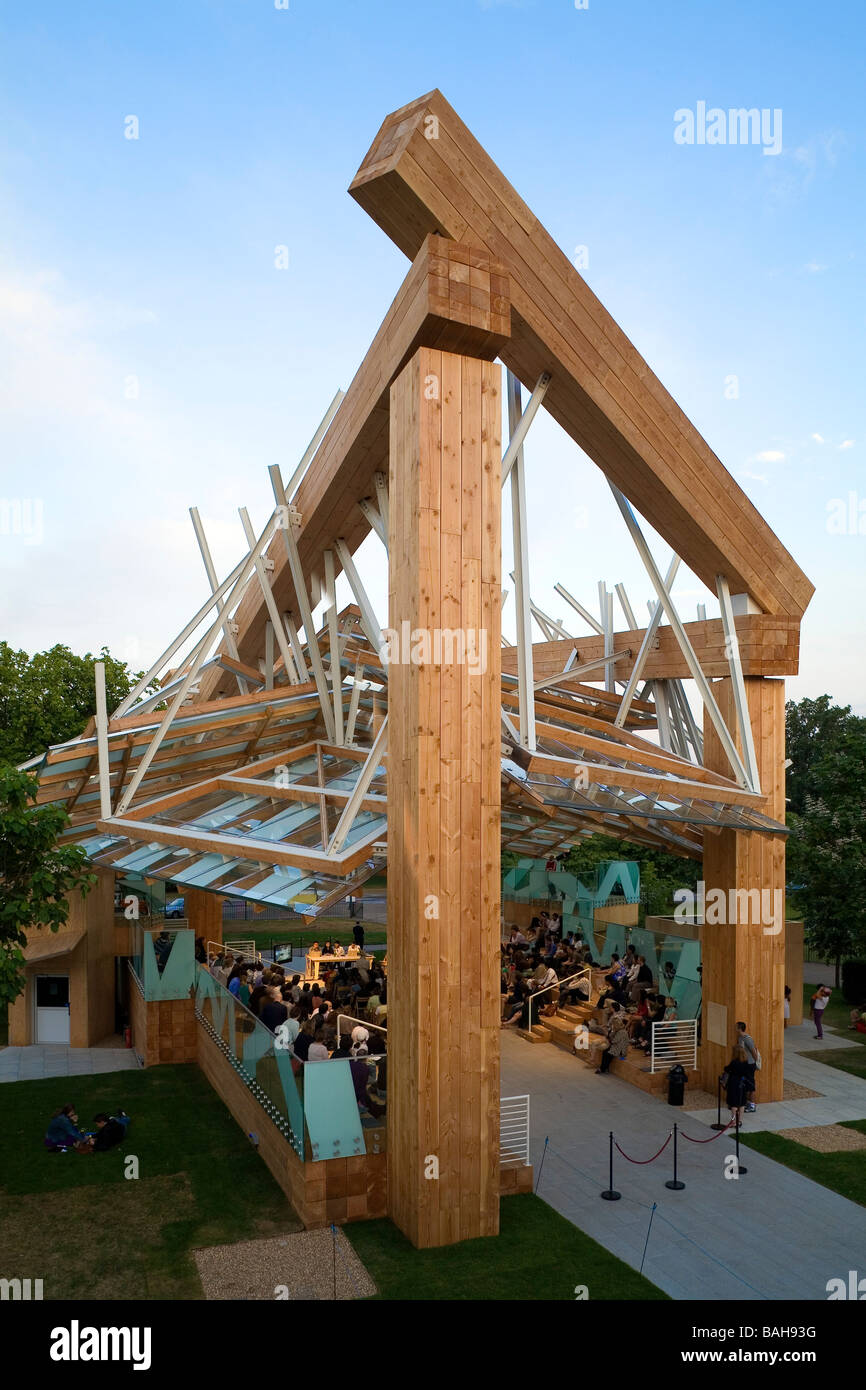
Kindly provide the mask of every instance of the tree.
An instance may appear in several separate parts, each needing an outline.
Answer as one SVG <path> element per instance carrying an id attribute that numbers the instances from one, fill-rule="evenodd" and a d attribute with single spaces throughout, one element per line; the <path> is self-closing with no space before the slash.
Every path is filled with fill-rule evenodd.
<path id="1" fill-rule="evenodd" d="M 866 899 L 862 890 L 866 879 L 866 843 L 862 807 L 864 778 L 866 774 L 866 719 L 851 714 L 849 707 L 826 708 L 827 696 L 817 701 L 803 701 L 810 708 L 796 716 L 797 728 L 814 727 L 816 706 L 827 735 L 811 748 L 795 745 L 800 780 L 800 811 L 788 811 L 789 838 L 788 857 L 792 877 L 803 885 L 798 901 L 802 902 L 809 944 L 836 963 L 836 982 L 838 986 L 842 959 L 866 951 Z"/>
<path id="2" fill-rule="evenodd" d="M 805 809 L 806 796 L 811 788 L 813 766 L 844 738 L 851 716 L 851 707 L 834 705 L 830 696 L 825 694 L 815 699 L 806 698 L 797 703 L 789 701 L 786 705 L 786 748 L 790 765 L 787 772 L 786 789 L 789 811 L 801 816 Z"/>
<path id="3" fill-rule="evenodd" d="M 688 887 L 694 891 L 701 874 L 701 866 L 699 862 L 646 846 L 600 834 L 579 839 L 571 848 L 565 867 L 568 871 L 588 881 L 594 877 L 596 867 L 600 862 L 610 860 L 632 860 L 639 863 L 642 895 L 647 915 L 669 915 L 674 908 L 673 894 L 676 889 Z"/>
<path id="4" fill-rule="evenodd" d="M 10 1003 L 22 992 L 25 982 L 23 948 L 27 943 L 26 930 L 47 925 L 55 933 L 69 918 L 69 894 L 77 890 L 87 893 L 96 881 L 84 851 L 76 845 L 60 846 L 57 841 L 69 821 L 65 808 L 57 805 L 35 806 L 38 779 L 9 766 L 0 765 L 0 1001 Z"/>
<path id="5" fill-rule="evenodd" d="M 138 678 L 123 662 L 112 657 L 105 647 L 97 658 L 90 654 L 76 656 L 68 647 L 59 645 L 30 657 L 23 651 L 17 651 L 4 642 L 0 642 L 0 762 L 18 764 L 42 752 L 52 744 L 65 742 L 80 735 L 95 711 L 94 662 L 99 659 L 105 663 L 108 709 L 113 709 L 120 703 Z"/>

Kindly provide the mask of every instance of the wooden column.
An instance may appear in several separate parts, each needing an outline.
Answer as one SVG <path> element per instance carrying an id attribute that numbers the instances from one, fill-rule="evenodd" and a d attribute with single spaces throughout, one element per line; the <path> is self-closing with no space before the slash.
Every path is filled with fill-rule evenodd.
<path id="1" fill-rule="evenodd" d="M 389 1017 L 388 1133 L 389 1209 L 392 1219 L 419 1248 L 498 1233 L 499 1190 L 500 647 L 501 367 L 484 361 L 421 347 L 397 377 L 390 395 L 389 629 L 404 648 L 389 665 L 388 837 Z M 465 643 L 463 661 L 448 651 L 448 634 Z"/>
<path id="2" fill-rule="evenodd" d="M 184 900 L 185 916 L 188 927 L 193 929 L 196 937 L 203 937 L 206 945 L 208 940 L 223 943 L 223 926 L 222 909 L 223 899 L 220 895 L 199 890 L 187 888 L 184 891 Z"/>
<path id="3" fill-rule="evenodd" d="M 718 1077 L 732 1053 L 739 1019 L 745 1022 L 762 1055 L 762 1068 L 755 1079 L 758 1101 L 782 1100 L 783 1076 L 783 1010 L 785 970 L 784 892 L 785 884 L 785 838 L 725 830 L 705 833 L 703 871 L 708 897 L 714 888 L 725 892 L 725 920 L 713 924 L 710 902 L 702 935 L 703 1003 L 701 1066 L 703 1084 L 714 1094 Z M 748 676 L 745 682 L 762 790 L 768 797 L 764 813 L 783 824 L 785 817 L 785 722 L 784 681 Z M 731 775 L 715 731 L 705 717 L 704 740 L 706 767 Z M 714 692 L 728 727 L 735 728 L 732 685 L 730 678 L 713 683 Z M 767 931 L 775 903 L 779 910 L 778 932 Z M 756 903 L 754 889 L 762 893 L 762 907 Z"/>

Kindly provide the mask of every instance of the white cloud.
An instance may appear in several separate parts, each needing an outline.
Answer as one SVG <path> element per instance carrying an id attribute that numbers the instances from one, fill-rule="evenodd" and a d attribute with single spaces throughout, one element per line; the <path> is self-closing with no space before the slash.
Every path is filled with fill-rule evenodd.
<path id="1" fill-rule="evenodd" d="M 802 197 L 820 171 L 830 171 L 834 169 L 841 155 L 848 147 L 848 139 L 844 131 L 838 130 L 815 136 L 792 150 L 783 149 L 779 157 L 762 162 L 762 172 L 767 180 L 770 194 L 775 201 L 783 203 L 796 200 Z"/>
<path id="2" fill-rule="evenodd" d="M 740 476 L 745 479 L 757 481 L 765 485 L 769 482 L 767 476 L 754 473 L 748 470 L 740 470 Z"/>
<path id="3" fill-rule="evenodd" d="M 829 267 L 825 264 L 814 261 L 812 261 L 805 264 L 802 269 L 805 273 L 816 274 L 826 271 Z"/>
<path id="4" fill-rule="evenodd" d="M 757 454 L 753 460 L 757 462 L 772 463 L 784 461 L 785 457 L 784 452 L 776 450 L 765 450 Z"/>
<path id="5" fill-rule="evenodd" d="M 825 442 L 823 436 L 815 432 L 811 434 L 811 439 L 815 442 L 819 444 L 823 444 Z"/>
<path id="6" fill-rule="evenodd" d="M 854 446 L 855 441 L 851 439 L 846 439 L 837 447 L 841 450 L 846 450 Z"/>

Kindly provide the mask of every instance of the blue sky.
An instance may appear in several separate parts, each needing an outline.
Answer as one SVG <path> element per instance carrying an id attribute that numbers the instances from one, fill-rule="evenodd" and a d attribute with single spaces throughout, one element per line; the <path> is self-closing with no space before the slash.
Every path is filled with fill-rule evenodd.
<path id="1" fill-rule="evenodd" d="M 436 4 L 290 2 L 285 12 L 268 0 L 73 6 L 47 0 L 37 6 L 5 6 L 0 24 L 0 498 L 7 502 L 0 538 L 0 636 L 31 651 L 62 641 L 81 651 L 106 644 L 136 665 L 147 664 L 200 603 L 206 587 L 186 508 L 199 505 L 220 569 L 231 567 L 242 549 L 237 505 L 246 504 L 259 531 L 270 507 L 267 464 L 293 468 L 337 387 L 347 386 L 405 273 L 407 262 L 345 192 L 385 114 L 438 85 L 568 255 L 588 247 L 586 278 L 818 587 L 802 629 L 801 676 L 788 682 L 792 697 L 827 692 L 864 712 L 866 509 L 864 389 L 864 10 L 856 3 L 663 3 L 555 0 L 441 0 Z M 623 582 L 641 613 L 651 590 L 595 466 L 545 418 L 527 443 L 532 596 L 558 618 L 567 612 L 551 591 L 556 580 L 595 607 L 598 579 Z M 782 110 L 782 151 L 674 143 L 674 112 L 697 105 Z M 385 588 L 381 550 L 371 537 L 361 555 L 384 622 Z M 685 618 L 707 594 L 682 570 L 675 591 Z M 855 525 L 828 531 L 834 499 L 844 499 Z M 288 246 L 289 268 L 275 269 L 274 246 Z M 139 139 L 123 137 L 128 115 L 139 118 Z M 663 568 L 670 552 L 653 538 Z"/>

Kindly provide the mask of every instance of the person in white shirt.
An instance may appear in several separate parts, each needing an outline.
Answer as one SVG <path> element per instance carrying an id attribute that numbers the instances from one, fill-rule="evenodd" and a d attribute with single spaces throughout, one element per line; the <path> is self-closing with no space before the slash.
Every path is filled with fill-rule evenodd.
<path id="1" fill-rule="evenodd" d="M 816 1029 L 815 1039 L 823 1040 L 823 1021 L 824 1011 L 833 992 L 829 986 L 822 986 L 812 998 L 812 1014 Z"/>

